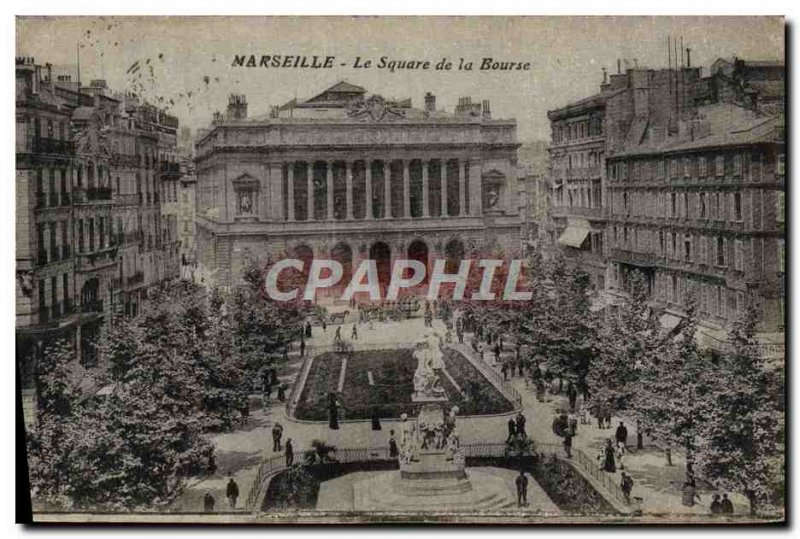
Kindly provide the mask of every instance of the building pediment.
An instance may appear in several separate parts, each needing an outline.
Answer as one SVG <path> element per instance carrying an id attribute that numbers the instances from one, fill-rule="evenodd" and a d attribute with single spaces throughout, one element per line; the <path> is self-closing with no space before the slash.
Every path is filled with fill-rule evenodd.
<path id="1" fill-rule="evenodd" d="M 260 185 L 260 181 L 252 176 L 245 173 L 232 180 L 233 185 L 237 189 L 247 189 L 258 190 Z"/>

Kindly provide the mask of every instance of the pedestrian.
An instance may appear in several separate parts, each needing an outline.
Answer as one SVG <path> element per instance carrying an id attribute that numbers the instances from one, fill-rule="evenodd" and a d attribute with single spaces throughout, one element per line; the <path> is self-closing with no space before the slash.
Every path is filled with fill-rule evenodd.
<path id="1" fill-rule="evenodd" d="M 281 383 L 278 387 L 278 391 L 277 395 L 280 402 L 285 402 L 285 393 L 287 386 L 285 383 Z"/>
<path id="2" fill-rule="evenodd" d="M 371 427 L 373 431 L 379 431 L 382 429 L 380 421 L 380 415 L 379 411 L 377 407 L 373 407 L 371 417 Z"/>
<path id="3" fill-rule="evenodd" d="M 572 414 L 570 414 L 568 423 L 569 427 L 568 427 L 570 432 L 572 436 L 576 436 L 577 434 L 578 426 L 578 422 L 576 417 Z"/>
<path id="4" fill-rule="evenodd" d="M 605 455 L 604 461 L 603 470 L 610 473 L 616 473 L 615 454 L 613 445 L 611 439 L 606 439 L 606 445 L 604 451 Z"/>
<path id="5" fill-rule="evenodd" d="M 499 363 L 500 361 L 501 347 L 499 343 L 499 342 L 495 345 L 494 349 L 495 363 Z"/>
<path id="6" fill-rule="evenodd" d="M 503 377 L 504 380 L 508 380 L 508 367 L 506 363 L 503 363 L 501 367 L 501 370 Z"/>
<path id="7" fill-rule="evenodd" d="M 713 499 L 709 507 L 711 514 L 717 515 L 722 513 L 722 506 L 720 502 L 720 494 L 714 494 Z"/>
<path id="8" fill-rule="evenodd" d="M 610 406 L 606 405 L 604 408 L 604 418 L 605 428 L 610 430 L 611 426 L 612 414 Z M 627 429 L 626 432 L 627 434 Z"/>
<path id="9" fill-rule="evenodd" d="M 294 457 L 293 447 L 291 438 L 287 438 L 284 449 L 286 465 L 287 467 L 292 466 Z"/>
<path id="10" fill-rule="evenodd" d="M 518 412 L 515 422 L 515 430 L 517 435 L 523 438 L 527 438 L 527 435 L 525 427 L 526 423 L 526 419 L 524 415 L 520 412 Z"/>
<path id="11" fill-rule="evenodd" d="M 615 438 L 618 445 L 621 444 L 625 447 L 627 445 L 628 431 L 621 420 L 615 434 Z"/>
<path id="12" fill-rule="evenodd" d="M 215 457 L 213 451 L 209 453 L 207 467 L 207 471 L 208 475 L 212 475 L 216 472 L 217 468 Z"/>
<path id="13" fill-rule="evenodd" d="M 327 323 L 324 317 L 322 319 L 322 324 L 323 332 L 326 332 L 327 328 Z"/>
<path id="14" fill-rule="evenodd" d="M 731 501 L 728 497 L 728 493 L 722 493 L 722 501 L 720 502 L 721 508 L 721 514 L 734 514 L 734 509 L 733 505 Z"/>
<path id="15" fill-rule="evenodd" d="M 312 326 L 310 321 L 307 321 L 306 324 L 306 329 L 305 334 L 306 338 L 311 338 L 312 336 Z"/>
<path id="16" fill-rule="evenodd" d="M 210 513 L 214 511 L 215 499 L 208 489 L 207 489 L 204 496 L 203 500 L 204 512 Z"/>
<path id="17" fill-rule="evenodd" d="M 520 470 L 520 473 L 517 477 L 515 483 L 516 483 L 517 495 L 518 507 L 528 506 L 527 498 L 528 480 L 523 470 Z"/>
<path id="18" fill-rule="evenodd" d="M 621 478 L 620 487 L 622 491 L 626 501 L 626 503 L 631 504 L 631 493 L 634 483 L 632 477 L 628 475 L 623 471 L 621 474 Z"/>
<path id="19" fill-rule="evenodd" d="M 231 510 L 236 510 L 236 505 L 237 499 L 239 495 L 239 490 L 238 485 L 233 478 L 231 473 L 229 473 L 229 480 L 227 485 L 226 494 L 229 504 Z"/>
<path id="20" fill-rule="evenodd" d="M 305 357 L 305 351 L 306 347 L 305 340 L 303 339 L 301 339 L 300 344 L 300 358 Z"/>
<path id="21" fill-rule="evenodd" d="M 272 429 L 273 447 L 273 451 L 281 451 L 281 440 L 283 432 L 283 428 L 280 423 L 276 422 Z"/>
<path id="22" fill-rule="evenodd" d="M 566 457 L 571 460 L 572 439 L 573 437 L 571 433 L 567 430 L 564 434 L 563 440 L 563 444 L 565 452 Z"/>
<path id="23" fill-rule="evenodd" d="M 341 341 L 342 337 L 341 336 L 341 326 L 337 326 L 334 336 L 334 342 L 338 342 Z"/>
<path id="24" fill-rule="evenodd" d="M 398 457 L 399 452 L 395 436 L 395 431 L 390 429 L 390 435 L 388 444 L 389 450 L 389 457 L 393 459 Z"/>
<path id="25" fill-rule="evenodd" d="M 569 382 L 567 389 L 567 394 L 571 413 L 574 413 L 575 411 L 577 400 L 577 390 L 572 382 Z"/>
<path id="26" fill-rule="evenodd" d="M 545 402 L 545 394 L 546 390 L 544 382 L 541 377 L 536 379 L 536 397 L 538 402 Z"/>
<path id="27" fill-rule="evenodd" d="M 478 345 L 478 349 L 479 355 L 481 361 L 484 361 L 484 356 L 485 350 L 484 345 L 481 341 Z"/>
<path id="28" fill-rule="evenodd" d="M 351 339 L 353 340 L 357 340 L 358 338 L 357 328 L 357 324 L 353 324 L 351 332 Z"/>
<path id="29" fill-rule="evenodd" d="M 329 428 L 333 430 L 338 430 L 339 426 L 339 404 L 336 398 L 335 394 L 332 394 L 329 404 Z"/>
<path id="30" fill-rule="evenodd" d="M 682 501 L 683 505 L 690 507 L 694 506 L 695 500 L 700 501 L 702 500 L 696 491 L 696 487 L 694 483 L 690 481 L 685 481 L 682 490 Z"/>
<path id="31" fill-rule="evenodd" d="M 514 419 L 513 418 L 509 418 L 508 423 L 508 436 L 506 442 L 507 443 L 515 438 L 516 434 L 516 424 Z"/>
<path id="32" fill-rule="evenodd" d="M 627 453 L 627 449 L 624 443 L 618 442 L 617 445 L 617 449 L 616 456 L 620 470 L 624 470 L 625 468 L 624 462 Z"/>

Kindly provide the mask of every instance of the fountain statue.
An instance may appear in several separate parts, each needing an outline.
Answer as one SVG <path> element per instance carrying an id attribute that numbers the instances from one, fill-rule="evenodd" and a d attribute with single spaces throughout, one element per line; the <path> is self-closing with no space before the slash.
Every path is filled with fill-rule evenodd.
<path id="1" fill-rule="evenodd" d="M 417 343 L 413 356 L 419 362 L 413 378 L 414 386 L 413 402 L 433 402 L 446 401 L 447 397 L 444 389 L 441 384 L 438 371 L 444 368 L 443 356 L 439 345 L 431 335 L 425 339 Z"/>

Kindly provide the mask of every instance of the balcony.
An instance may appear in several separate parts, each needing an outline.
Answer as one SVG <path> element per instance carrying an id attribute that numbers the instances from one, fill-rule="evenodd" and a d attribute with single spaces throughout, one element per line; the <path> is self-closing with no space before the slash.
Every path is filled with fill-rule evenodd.
<path id="1" fill-rule="evenodd" d="M 176 178 L 180 176 L 180 165 L 181 164 L 163 161 L 160 164 L 160 170 L 162 177 Z"/>
<path id="2" fill-rule="evenodd" d="M 599 166 L 595 166 L 591 167 L 586 167 L 578 168 L 566 169 L 565 173 L 567 179 L 599 179 L 601 176 L 601 170 Z"/>
<path id="3" fill-rule="evenodd" d="M 102 202 L 110 202 L 112 199 L 112 192 L 111 188 L 105 187 L 99 187 L 95 188 L 91 188 L 75 190 L 74 193 L 75 204 L 84 204 Z"/>
<path id="4" fill-rule="evenodd" d="M 641 266 L 651 267 L 655 265 L 655 254 L 651 252 L 644 253 L 631 251 L 623 249 L 613 248 L 615 249 L 611 249 L 611 258 L 620 262 Z"/>
<path id="5" fill-rule="evenodd" d="M 141 195 L 136 193 L 132 194 L 113 194 L 113 201 L 115 205 L 137 205 L 141 203 Z"/>
<path id="6" fill-rule="evenodd" d="M 41 137 L 39 138 L 32 138 L 29 145 L 32 153 L 42 153 L 68 155 L 74 153 L 74 143 L 71 141 L 51 138 Z"/>
<path id="7" fill-rule="evenodd" d="M 39 324 L 46 325 L 56 326 L 59 320 L 75 313 L 75 304 L 68 298 L 63 301 L 54 303 L 50 306 L 46 305 L 39 305 L 39 312 L 38 314 Z"/>
<path id="8" fill-rule="evenodd" d="M 107 247 L 102 250 L 86 253 L 80 253 L 77 258 L 76 269 L 80 271 L 88 271 L 100 269 L 112 265 L 116 263 L 117 247 Z"/>
<path id="9" fill-rule="evenodd" d="M 603 207 L 588 207 L 552 206 L 551 213 L 554 216 L 577 216 L 598 219 L 604 217 Z"/>
<path id="10" fill-rule="evenodd" d="M 143 272 L 139 271 L 128 277 L 125 280 L 126 287 L 131 288 L 135 287 L 144 283 L 144 276 Z"/>
<path id="11" fill-rule="evenodd" d="M 99 313 L 103 311 L 103 301 L 100 299 L 90 301 L 81 303 L 80 309 L 81 313 Z"/>

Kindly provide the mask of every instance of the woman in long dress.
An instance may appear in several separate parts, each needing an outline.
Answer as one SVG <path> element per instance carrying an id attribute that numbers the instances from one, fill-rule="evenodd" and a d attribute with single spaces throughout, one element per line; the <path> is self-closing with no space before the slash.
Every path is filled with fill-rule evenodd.
<path id="1" fill-rule="evenodd" d="M 610 439 L 607 439 L 605 449 L 605 459 L 603 468 L 605 472 L 616 473 L 615 455 L 615 451 Z"/>

